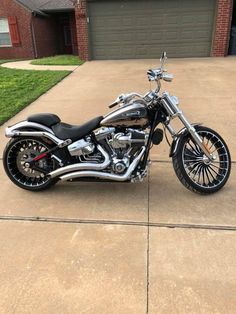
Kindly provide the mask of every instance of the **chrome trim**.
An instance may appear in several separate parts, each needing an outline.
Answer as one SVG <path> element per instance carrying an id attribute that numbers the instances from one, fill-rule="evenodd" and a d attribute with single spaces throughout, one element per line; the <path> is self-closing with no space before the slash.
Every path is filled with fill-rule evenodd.
<path id="1" fill-rule="evenodd" d="M 64 141 L 59 139 L 55 136 L 52 134 L 47 132 L 29 131 L 17 131 L 17 130 L 12 132 L 13 135 L 10 137 L 19 136 L 23 137 L 26 136 L 41 137 L 45 137 L 52 140 L 55 143 L 59 146 L 63 145 Z"/>
<path id="2" fill-rule="evenodd" d="M 78 171 L 61 176 L 61 177 L 58 178 L 63 181 L 66 181 L 81 177 L 92 177 L 117 181 L 126 181 L 131 178 L 132 173 L 135 169 L 140 161 L 140 160 L 144 153 L 146 148 L 143 146 L 141 151 L 138 155 L 133 161 L 130 165 L 125 174 L 121 175 L 117 175 L 109 173 L 102 172 L 96 171 Z"/>
<path id="3" fill-rule="evenodd" d="M 176 96 L 172 96 L 167 92 L 163 92 L 162 97 L 161 103 L 162 103 L 169 115 L 171 119 L 172 119 L 177 116 L 179 116 L 183 113 L 182 112 L 178 107 L 179 101 L 178 103 L 178 98 Z"/>
<path id="4" fill-rule="evenodd" d="M 63 145 L 64 141 L 56 137 L 51 129 L 43 125 L 37 123 L 25 121 L 23 121 L 5 129 L 5 135 L 6 137 L 25 136 L 44 137 L 45 137 L 51 140 L 58 145 Z M 22 128 L 28 128 L 32 128 L 39 129 L 36 131 L 21 131 Z"/>
<path id="5" fill-rule="evenodd" d="M 38 123 L 25 121 L 21 121 L 21 122 L 14 124 L 13 126 L 7 127 L 5 131 L 6 137 L 11 137 L 15 135 L 13 132 L 14 131 L 18 129 L 20 129 L 26 127 L 30 127 L 34 128 L 48 132 L 52 134 L 54 134 L 52 130 L 49 128 L 45 126 Z"/>
<path id="6" fill-rule="evenodd" d="M 96 163 L 98 164 L 92 163 L 78 163 L 66 166 L 53 171 L 48 174 L 52 178 L 54 178 L 63 175 L 63 174 L 79 170 L 84 170 L 88 169 L 95 170 L 104 170 L 111 162 L 109 155 L 100 145 L 97 145 L 98 150 L 99 150 L 105 159 L 103 163 Z"/>
<path id="7" fill-rule="evenodd" d="M 163 73 L 162 75 L 162 79 L 167 82 L 171 82 L 172 81 L 174 77 L 173 74 L 167 73 Z"/>
<path id="8" fill-rule="evenodd" d="M 113 127 L 102 127 L 98 129 L 94 132 L 97 142 L 98 141 L 108 138 L 107 137 L 107 136 L 115 132 L 115 128 Z"/>

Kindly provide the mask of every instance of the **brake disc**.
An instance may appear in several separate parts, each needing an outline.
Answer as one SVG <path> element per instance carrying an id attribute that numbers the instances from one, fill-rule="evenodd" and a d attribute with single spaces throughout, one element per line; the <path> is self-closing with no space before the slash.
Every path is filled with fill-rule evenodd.
<path id="1" fill-rule="evenodd" d="M 34 149 L 26 148 L 25 149 L 21 151 L 18 153 L 16 163 L 17 161 L 17 166 L 20 172 L 24 175 L 29 177 L 36 178 L 43 177 L 44 175 L 44 174 L 31 168 L 27 166 L 27 162 L 28 160 L 36 157 L 40 152 Z M 41 160 L 38 163 L 39 168 L 44 168 L 46 164 L 46 161 Z"/>

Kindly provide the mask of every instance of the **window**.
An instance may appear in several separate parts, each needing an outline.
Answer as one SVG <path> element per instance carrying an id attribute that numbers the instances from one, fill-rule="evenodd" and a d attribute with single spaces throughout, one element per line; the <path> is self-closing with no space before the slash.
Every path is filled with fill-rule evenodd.
<path id="1" fill-rule="evenodd" d="M 11 42 L 9 29 L 8 20 L 7 18 L 0 18 L 0 47 L 4 47 L 11 46 Z"/>

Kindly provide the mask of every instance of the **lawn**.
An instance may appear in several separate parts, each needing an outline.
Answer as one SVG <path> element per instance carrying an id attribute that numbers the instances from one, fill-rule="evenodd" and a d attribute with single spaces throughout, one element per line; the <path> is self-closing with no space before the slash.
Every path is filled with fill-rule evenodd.
<path id="1" fill-rule="evenodd" d="M 68 71 L 48 71 L 16 70 L 12 69 L 4 68 L 0 66 L 0 125 L 2 124 L 44 93 L 60 81 L 71 72 Z M 9 60 L 0 60 L 0 64 L 5 62 Z"/>
<path id="2" fill-rule="evenodd" d="M 41 58 L 42 59 L 33 60 L 31 63 L 31 64 L 36 65 L 81 65 L 85 62 L 81 60 L 80 59 L 78 56 L 70 55 L 57 55 L 57 56 Z"/>

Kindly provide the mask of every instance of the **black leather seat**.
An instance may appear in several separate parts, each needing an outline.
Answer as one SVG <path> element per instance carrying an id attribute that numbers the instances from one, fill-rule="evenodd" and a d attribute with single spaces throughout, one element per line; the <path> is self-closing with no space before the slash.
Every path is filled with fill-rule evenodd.
<path id="1" fill-rule="evenodd" d="M 81 139 L 81 138 L 90 133 L 95 129 L 99 127 L 100 123 L 103 119 L 103 117 L 99 116 L 79 126 L 67 124 L 62 122 L 56 124 L 52 126 L 52 129 L 55 134 L 58 138 L 63 140 L 70 139 L 73 141 Z"/>
<path id="2" fill-rule="evenodd" d="M 27 120 L 29 122 L 33 122 L 42 124 L 48 127 L 51 127 L 56 124 L 60 122 L 61 121 L 59 117 L 57 115 L 48 113 L 43 113 L 41 114 L 35 114 L 28 117 Z"/>

